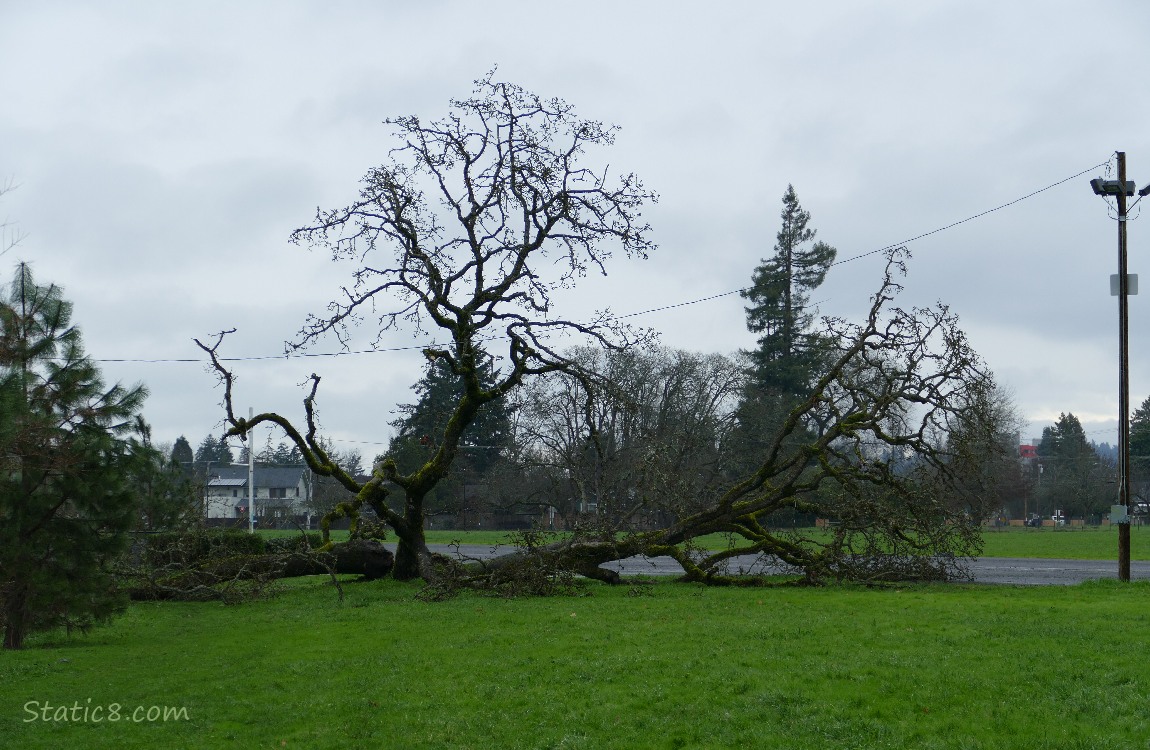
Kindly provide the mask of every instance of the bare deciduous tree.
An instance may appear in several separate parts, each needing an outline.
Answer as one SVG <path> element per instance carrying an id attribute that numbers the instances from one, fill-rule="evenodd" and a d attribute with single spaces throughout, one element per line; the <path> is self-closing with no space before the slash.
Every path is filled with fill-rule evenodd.
<path id="1" fill-rule="evenodd" d="M 538 380 L 520 393 L 516 407 L 516 442 L 522 446 L 518 460 L 527 468 L 545 470 L 553 479 L 552 503 L 572 520 L 582 513 L 582 525 L 609 525 L 614 528 L 645 527 L 683 516 L 728 479 L 722 448 L 734 422 L 734 411 L 745 377 L 741 367 L 726 357 L 659 348 L 645 351 L 607 352 L 587 348 L 570 354 L 585 369 L 601 376 L 589 391 L 587 381 L 561 372 Z M 585 516 L 593 508 L 594 519 Z"/>
<path id="2" fill-rule="evenodd" d="M 633 174 L 613 175 L 607 167 L 595 170 L 583 165 L 586 152 L 613 143 L 616 128 L 576 117 L 572 107 L 559 99 L 544 99 L 513 84 L 496 82 L 491 74 L 477 82 L 473 98 L 454 102 L 448 117 L 427 123 L 414 116 L 388 119 L 401 143 L 384 164 L 366 173 L 358 201 L 344 208 L 318 212 L 314 223 L 293 233 L 293 241 L 330 250 L 334 259 L 356 262 L 353 281 L 323 315 L 310 318 L 287 350 L 292 353 L 331 333 L 346 345 L 352 326 L 373 315 L 379 335 L 402 324 L 439 331 L 450 343 L 425 349 L 428 359 L 445 361 L 464 388 L 433 455 L 414 472 L 403 474 L 391 460 L 375 465 L 370 481 L 360 482 L 336 462 L 316 436 L 315 399 L 320 377 L 313 374 L 305 405 L 306 428 L 301 431 L 279 413 L 264 413 L 249 420 L 235 415 L 231 406 L 234 378 L 217 355 L 224 333 L 204 347 L 224 383 L 229 435 L 241 435 L 253 425 L 268 422 L 278 424 L 299 449 L 314 473 L 335 478 L 355 496 L 332 513 L 355 517 L 366 504 L 390 525 L 399 539 L 394 576 L 401 579 L 437 576 L 423 533 L 425 496 L 447 473 L 457 455 L 461 435 L 483 405 L 514 390 L 533 375 L 579 368 L 556 347 L 570 345 L 569 334 L 608 348 L 626 348 L 645 337 L 622 326 L 605 311 L 586 323 L 556 317 L 552 307 L 553 292 L 570 286 L 591 269 L 603 272 L 614 247 L 643 258 L 654 248 L 640 208 L 656 198 Z M 479 376 L 485 349 L 505 340 L 497 382 L 486 387 Z M 387 502 L 390 484 L 403 492 L 402 509 L 394 511 Z"/>

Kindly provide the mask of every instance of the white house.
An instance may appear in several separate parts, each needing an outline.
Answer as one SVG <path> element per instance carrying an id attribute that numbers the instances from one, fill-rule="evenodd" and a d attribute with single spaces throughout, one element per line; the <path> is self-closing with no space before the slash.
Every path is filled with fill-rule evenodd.
<path id="1" fill-rule="evenodd" d="M 310 506 L 310 493 L 311 487 L 306 467 L 258 467 L 254 469 L 255 516 L 273 523 L 276 518 L 289 518 L 307 513 Z M 249 494 L 248 487 L 248 467 L 244 465 L 213 467 L 206 488 L 205 504 L 207 518 L 237 519 L 246 517 Z"/>

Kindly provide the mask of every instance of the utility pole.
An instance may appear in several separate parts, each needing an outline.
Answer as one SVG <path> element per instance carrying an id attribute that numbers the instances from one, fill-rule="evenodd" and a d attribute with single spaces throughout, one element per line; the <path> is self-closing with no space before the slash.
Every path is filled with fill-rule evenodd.
<path id="1" fill-rule="evenodd" d="M 1129 415 L 1128 294 L 1137 294 L 1136 282 L 1136 277 L 1131 277 L 1127 271 L 1127 198 L 1136 194 L 1134 181 L 1127 181 L 1125 152 L 1116 152 L 1118 180 L 1095 179 L 1090 182 L 1096 195 L 1115 196 L 1118 204 L 1118 275 L 1111 280 L 1111 294 L 1119 297 L 1119 443 L 1118 470 L 1119 504 L 1112 507 L 1111 521 L 1117 520 L 1119 531 L 1119 581 L 1130 582 L 1130 495 Z M 1150 185 L 1137 192 L 1140 197 L 1150 196 Z"/>
<path id="2" fill-rule="evenodd" d="M 1129 280 L 1127 272 L 1127 214 L 1126 167 L 1125 152 L 1117 152 L 1119 186 L 1123 187 L 1118 192 L 1118 268 L 1120 337 L 1119 366 L 1119 502 L 1126 510 L 1124 522 L 1119 524 L 1119 581 L 1130 582 L 1130 556 L 1131 548 L 1129 453 L 1129 415 L 1128 304 Z"/>

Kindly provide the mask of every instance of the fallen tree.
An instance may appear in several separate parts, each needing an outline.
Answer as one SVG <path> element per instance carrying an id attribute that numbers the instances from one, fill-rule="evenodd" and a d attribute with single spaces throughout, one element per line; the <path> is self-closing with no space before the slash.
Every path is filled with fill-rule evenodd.
<path id="1" fill-rule="evenodd" d="M 571 536 L 470 567 L 471 583 L 479 586 L 531 561 L 613 583 L 619 575 L 602 564 L 634 555 L 668 555 L 680 563 L 688 580 L 727 584 L 746 580 L 731 574 L 726 563 L 742 555 L 766 555 L 799 571 L 807 582 L 842 580 L 873 582 L 900 580 L 943 580 L 965 576 L 965 563 L 981 549 L 980 521 L 993 511 L 992 477 L 984 471 L 988 461 L 1008 450 L 1002 438 L 1008 419 L 992 378 L 959 329 L 957 318 L 944 306 L 906 310 L 893 306 L 907 255 L 902 249 L 889 253 L 887 270 L 863 323 L 825 320 L 823 335 L 835 342 L 832 363 L 767 443 L 756 470 L 700 496 L 697 484 L 684 491 L 672 480 L 631 494 L 632 503 L 620 512 L 628 498 L 611 498 L 616 512 L 587 517 Z M 771 521 L 789 511 L 823 519 L 825 530 L 781 529 Z M 652 510 L 668 510 L 677 516 L 666 528 L 642 531 L 629 522 Z M 702 550 L 691 541 L 711 532 L 729 534 L 729 547 L 715 553 Z M 593 443 L 597 437 L 593 421 L 585 429 Z"/>
<path id="2" fill-rule="evenodd" d="M 833 319 L 824 322 L 828 339 L 837 342 L 833 361 L 805 399 L 791 411 L 766 449 L 757 470 L 703 499 L 673 497 L 673 483 L 664 484 L 665 494 L 638 492 L 639 502 L 604 524 L 591 517 L 568 537 L 545 544 L 524 544 L 519 551 L 493 560 L 471 562 L 450 572 L 453 585 L 493 587 L 528 568 L 573 573 L 613 583 L 620 577 L 603 564 L 635 555 L 670 555 L 682 565 L 688 580 L 732 584 L 726 562 L 739 555 L 769 555 L 800 571 L 809 583 L 831 580 L 873 581 L 947 579 L 964 575 L 963 563 L 980 550 L 979 522 L 989 511 L 980 472 L 987 458 L 1002 451 L 1002 417 L 993 380 L 945 306 L 905 310 L 891 305 L 900 288 L 895 278 L 905 273 L 906 251 L 891 251 L 883 281 L 862 324 Z M 789 510 L 825 519 L 827 532 L 772 529 L 771 516 Z M 654 506 L 679 510 L 678 518 L 665 529 L 636 530 L 629 521 Z M 691 541 L 715 532 L 730 534 L 732 542 L 724 551 L 705 553 Z M 443 565 L 422 576 L 430 582 L 443 582 Z M 375 482 L 386 477 L 386 466 L 376 466 Z M 309 436 L 316 430 L 309 405 Z"/>
<path id="3" fill-rule="evenodd" d="M 279 579 L 315 575 L 328 575 L 338 584 L 337 574 L 359 575 L 364 581 L 386 577 L 393 567 L 394 555 L 376 539 L 358 538 L 320 549 L 311 545 L 307 535 L 275 540 L 239 533 L 220 533 L 197 528 L 148 538 L 135 546 L 116 572 L 119 585 L 135 600 L 166 600 L 238 602 L 260 597 Z"/>

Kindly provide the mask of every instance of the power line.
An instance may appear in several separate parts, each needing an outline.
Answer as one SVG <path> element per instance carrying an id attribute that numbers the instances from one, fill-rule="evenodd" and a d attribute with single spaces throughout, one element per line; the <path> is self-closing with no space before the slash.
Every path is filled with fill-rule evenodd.
<path id="1" fill-rule="evenodd" d="M 400 351 L 419 350 L 434 346 L 440 346 L 440 344 L 425 344 L 400 347 L 380 348 L 338 352 L 312 353 L 305 352 L 301 353 L 274 355 L 261 355 L 238 357 L 217 357 L 222 362 L 274 360 L 281 360 L 313 357 L 335 357 Z M 157 358 L 151 359 L 115 358 L 113 359 L 93 359 L 94 362 L 107 363 L 205 363 L 210 360 L 194 358 Z"/>
<path id="2" fill-rule="evenodd" d="M 1108 167 L 1110 159 L 1100 163 L 1008 202 L 905 240 L 834 262 L 831 266 L 840 265 L 897 248 L 956 227 L 1017 204 L 1102 167 Z M 299 353 L 279 355 L 263 355 L 239 357 L 219 357 L 220 362 L 259 361 L 280 359 L 334 357 L 393 352 L 418 350 L 444 345 L 439 343 L 419 345 L 337 352 L 311 353 Z M 750 288 L 746 287 L 700 298 L 616 316 L 620 320 L 693 305 L 738 294 Z M 189 358 L 115 358 L 111 359 L 95 359 L 91 361 L 103 363 L 204 363 L 208 360 Z M 487 340 L 496 340 L 506 337 L 494 336 Z"/>
<path id="3" fill-rule="evenodd" d="M 837 265 L 855 260 L 902 246 L 923 238 L 942 232 L 1016 204 L 1079 177 L 1108 164 L 1108 161 L 1096 165 L 1011 201 L 953 223 L 886 247 L 855 256 L 832 264 Z"/>
<path id="4" fill-rule="evenodd" d="M 904 246 L 918 240 L 953 228 L 1016 204 L 1107 165 L 1109 162 L 1102 162 L 1009 202 L 905 240 L 834 262 L 831 266 L 841 265 L 849 262 Z M 690 301 L 660 307 L 620 316 L 620 318 L 632 317 L 699 303 L 733 295 L 746 291 L 751 287 L 742 288 Z"/>

